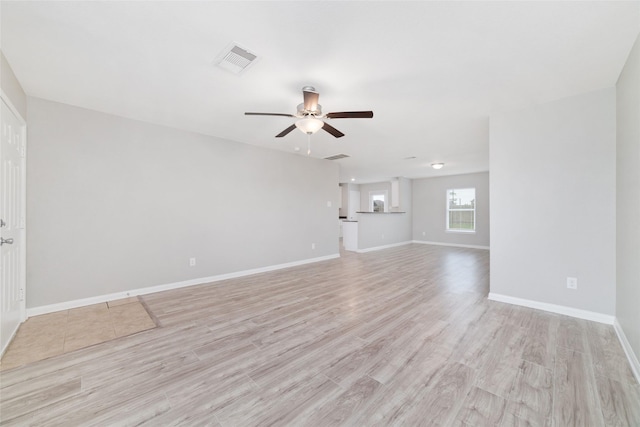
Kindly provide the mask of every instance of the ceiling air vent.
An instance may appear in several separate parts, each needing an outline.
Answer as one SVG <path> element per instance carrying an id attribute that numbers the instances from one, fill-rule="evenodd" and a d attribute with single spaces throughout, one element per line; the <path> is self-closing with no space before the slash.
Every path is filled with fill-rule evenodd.
<path id="1" fill-rule="evenodd" d="M 238 75 L 244 71 L 257 59 L 256 55 L 241 47 L 236 44 L 231 44 L 217 57 L 215 62 L 219 67 Z"/>
<path id="2" fill-rule="evenodd" d="M 332 156 L 324 158 L 327 160 L 336 160 L 349 157 L 351 156 L 344 154 L 339 154 Z"/>

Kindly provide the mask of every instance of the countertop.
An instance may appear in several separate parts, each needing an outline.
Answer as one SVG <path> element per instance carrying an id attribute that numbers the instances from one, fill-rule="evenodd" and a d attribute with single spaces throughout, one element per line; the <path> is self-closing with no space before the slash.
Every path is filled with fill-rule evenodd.
<path id="1" fill-rule="evenodd" d="M 359 211 L 355 213 L 364 214 L 402 214 L 407 213 L 403 211 L 385 212 L 377 212 L 363 211 Z"/>

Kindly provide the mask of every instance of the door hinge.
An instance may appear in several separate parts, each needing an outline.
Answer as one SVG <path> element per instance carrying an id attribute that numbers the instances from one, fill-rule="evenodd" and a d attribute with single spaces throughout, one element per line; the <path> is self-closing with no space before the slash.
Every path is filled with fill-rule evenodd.
<path id="1" fill-rule="evenodd" d="M 19 301 L 24 301 L 25 299 L 25 290 L 24 288 L 20 288 L 19 291 Z"/>

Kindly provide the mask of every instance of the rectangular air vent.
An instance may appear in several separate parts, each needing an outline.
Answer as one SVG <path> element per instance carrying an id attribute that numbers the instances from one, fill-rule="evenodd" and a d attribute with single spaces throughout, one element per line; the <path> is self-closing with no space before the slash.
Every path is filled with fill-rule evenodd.
<path id="1" fill-rule="evenodd" d="M 240 74 L 248 68 L 257 59 L 257 55 L 254 54 L 236 44 L 231 44 L 218 56 L 215 62 L 220 67 L 235 74 Z"/>
<path id="2" fill-rule="evenodd" d="M 344 154 L 338 154 L 336 155 L 325 158 L 327 160 L 336 160 L 349 157 L 351 156 Z"/>

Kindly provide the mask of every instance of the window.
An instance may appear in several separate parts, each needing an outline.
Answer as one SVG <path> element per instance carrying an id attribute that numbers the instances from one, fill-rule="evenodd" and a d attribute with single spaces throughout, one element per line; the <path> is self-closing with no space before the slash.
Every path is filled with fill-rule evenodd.
<path id="1" fill-rule="evenodd" d="M 370 212 L 387 212 L 388 210 L 387 202 L 388 196 L 388 191 L 370 191 L 369 194 L 369 206 Z"/>
<path id="2" fill-rule="evenodd" d="M 467 188 L 465 189 L 451 189 L 447 190 L 447 231 L 464 232 L 475 232 L 475 188 Z"/>

